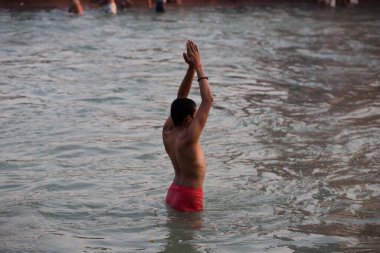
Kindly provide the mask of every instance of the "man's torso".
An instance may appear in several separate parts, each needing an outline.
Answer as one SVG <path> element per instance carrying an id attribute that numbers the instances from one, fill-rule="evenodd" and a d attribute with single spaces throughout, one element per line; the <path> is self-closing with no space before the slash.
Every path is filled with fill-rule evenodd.
<path id="1" fill-rule="evenodd" d="M 188 186 L 198 188 L 202 188 L 205 175 L 205 170 L 206 168 L 205 163 L 204 154 L 199 142 L 192 142 L 188 140 L 186 130 L 182 131 L 175 128 L 173 128 L 168 130 L 164 129 L 163 134 L 163 138 L 165 149 L 169 156 L 173 165 L 175 172 L 175 177 L 173 182 L 179 185 Z"/>

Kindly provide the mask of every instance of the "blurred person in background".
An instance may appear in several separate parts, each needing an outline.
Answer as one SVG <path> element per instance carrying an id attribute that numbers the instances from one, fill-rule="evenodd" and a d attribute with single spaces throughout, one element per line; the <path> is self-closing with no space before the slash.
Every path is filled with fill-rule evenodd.
<path id="1" fill-rule="evenodd" d="M 73 13 L 79 15 L 83 15 L 83 8 L 81 3 L 80 0 L 72 0 L 70 5 L 69 8 L 68 12 L 71 13 Z"/>
<path id="2" fill-rule="evenodd" d="M 108 0 L 106 6 L 104 8 L 104 12 L 107 14 L 115 15 L 117 12 L 117 8 L 115 0 Z"/>
<path id="3" fill-rule="evenodd" d="M 166 0 L 155 0 L 155 11 L 159 13 L 161 13 L 165 12 L 165 8 Z M 148 0 L 148 4 L 149 8 L 152 8 L 153 7 L 152 2 L 152 0 Z"/>

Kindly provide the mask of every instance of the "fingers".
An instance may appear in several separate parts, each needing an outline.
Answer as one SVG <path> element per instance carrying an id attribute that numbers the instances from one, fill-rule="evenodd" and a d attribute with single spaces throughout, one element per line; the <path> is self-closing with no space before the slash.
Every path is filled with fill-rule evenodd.
<path id="1" fill-rule="evenodd" d="M 190 50 L 193 54 L 194 52 L 193 42 L 191 40 L 189 43 Z"/>
<path id="2" fill-rule="evenodd" d="M 187 55 L 189 56 L 195 53 L 193 51 L 192 48 L 192 42 L 190 41 L 188 41 L 187 46 Z"/>
<path id="3" fill-rule="evenodd" d="M 187 49 L 187 55 L 190 55 L 191 51 L 190 50 L 190 41 L 187 41 L 186 47 Z"/>
<path id="4" fill-rule="evenodd" d="M 194 44 L 196 53 L 200 53 L 199 52 L 198 48 L 196 44 Z"/>
<path id="5" fill-rule="evenodd" d="M 187 43 L 187 54 L 189 55 L 194 54 L 193 47 L 193 45 L 192 47 L 193 43 L 190 39 Z"/>
<path id="6" fill-rule="evenodd" d="M 187 54 L 185 53 L 183 53 L 183 57 L 185 61 L 185 62 L 189 62 L 190 61 Z"/>
<path id="7" fill-rule="evenodd" d="M 196 50 L 193 42 L 191 41 L 190 40 L 189 46 L 191 53 L 194 54 L 196 53 Z"/>
<path id="8" fill-rule="evenodd" d="M 194 54 L 199 53 L 198 47 L 197 46 L 193 41 L 190 40 L 187 42 L 187 46 L 192 53 Z"/>

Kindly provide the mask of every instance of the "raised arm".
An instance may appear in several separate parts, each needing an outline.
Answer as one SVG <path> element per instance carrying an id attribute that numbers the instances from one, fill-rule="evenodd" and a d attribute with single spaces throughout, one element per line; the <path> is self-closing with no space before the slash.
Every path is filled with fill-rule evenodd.
<path id="1" fill-rule="evenodd" d="M 188 54 L 190 53 L 188 45 L 189 45 L 189 42 L 187 42 L 187 53 L 183 53 L 183 57 L 185 61 L 189 66 L 180 86 L 177 94 L 177 98 L 187 98 L 189 94 L 194 76 L 195 72 L 195 69 L 193 63 L 189 61 Z M 174 127 L 173 122 L 170 116 L 169 116 L 164 125 L 164 130 L 169 130 L 173 128 Z"/>
<path id="2" fill-rule="evenodd" d="M 180 86 L 178 91 L 177 98 L 187 98 L 190 91 L 193 79 L 195 73 L 195 69 L 193 64 L 188 60 L 189 49 L 187 49 L 187 53 L 183 53 L 183 56 L 186 63 L 188 63 L 189 66 L 185 76 Z M 189 44 L 189 43 L 190 42 L 186 43 Z"/>
<path id="3" fill-rule="evenodd" d="M 198 80 L 199 84 L 201 99 L 201 103 L 198 109 L 194 119 L 189 129 L 189 139 L 193 141 L 198 141 L 205 126 L 208 118 L 209 112 L 211 108 L 213 101 L 213 97 L 210 88 L 208 80 L 202 65 L 201 58 L 199 51 L 196 45 L 191 41 L 188 44 L 189 52 L 187 56 L 189 60 L 194 66 L 197 73 Z"/>

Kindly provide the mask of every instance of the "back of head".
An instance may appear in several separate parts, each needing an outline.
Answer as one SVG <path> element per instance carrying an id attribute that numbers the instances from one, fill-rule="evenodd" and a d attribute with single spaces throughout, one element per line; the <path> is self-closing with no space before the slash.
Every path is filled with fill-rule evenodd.
<path id="1" fill-rule="evenodd" d="M 177 98 L 172 102 L 171 109 L 171 117 L 173 121 L 174 126 L 180 126 L 185 118 L 189 115 L 193 115 L 196 110 L 196 104 L 193 100 L 186 98 Z"/>

